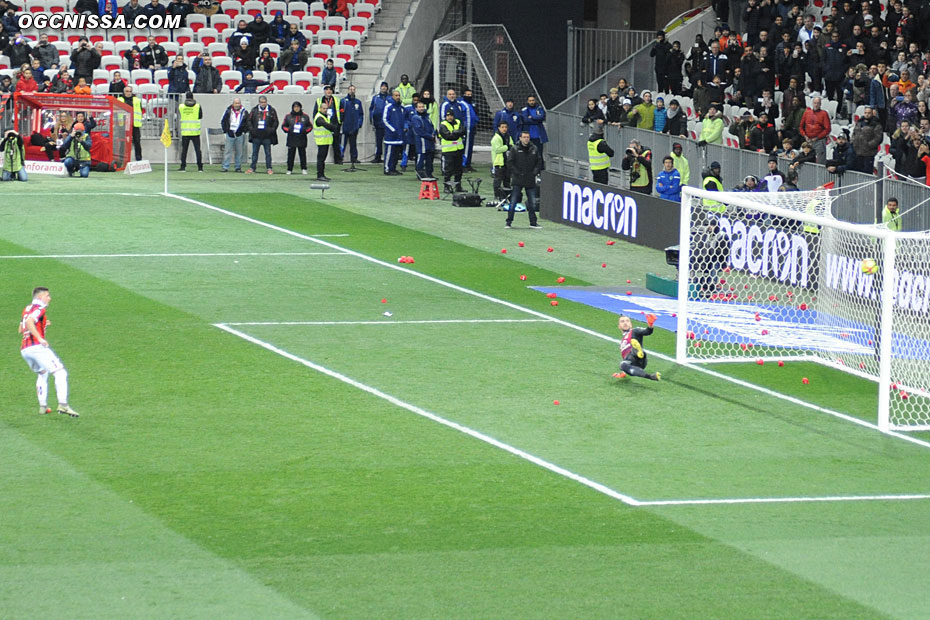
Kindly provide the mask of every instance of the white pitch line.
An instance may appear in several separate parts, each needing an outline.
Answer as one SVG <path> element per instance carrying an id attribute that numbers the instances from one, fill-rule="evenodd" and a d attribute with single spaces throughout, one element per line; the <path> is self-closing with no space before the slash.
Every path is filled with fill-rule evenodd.
<path id="1" fill-rule="evenodd" d="M 166 196 L 298 238 L 306 240 L 351 254 L 366 261 L 399 271 L 454 290 L 535 316 L 548 319 L 555 323 L 608 342 L 620 345 L 620 340 L 601 333 L 508 301 L 501 299 L 416 271 L 322 240 L 200 201 L 175 194 L 167 193 Z M 760 386 L 693 364 L 678 364 L 682 367 L 738 385 L 745 388 L 853 423 L 880 432 L 884 432 L 876 425 L 834 410 L 819 406 L 785 394 Z M 930 443 L 901 433 L 890 431 L 884 434 L 930 449 Z M 648 351 L 655 357 L 677 365 L 675 358 L 658 352 Z"/>
<path id="2" fill-rule="evenodd" d="M 86 197 L 92 195 L 84 192 L 43 192 L 39 193 L 33 192 L 4 192 L 4 196 L 25 196 L 42 198 L 48 196 L 77 196 Z M 119 196 L 142 197 L 164 197 L 163 193 L 142 193 L 120 192 L 93 192 L 92 196 Z"/>
<path id="3" fill-rule="evenodd" d="M 314 363 L 231 327 L 227 324 L 213 324 L 218 328 L 281 356 L 361 390 L 418 415 L 479 440 L 559 475 L 584 485 L 596 491 L 630 506 L 637 506 L 641 503 L 633 497 L 623 494 L 595 481 L 575 473 L 473 429 L 457 423 L 360 382 L 338 372 Z"/>
<path id="4" fill-rule="evenodd" d="M 749 498 L 711 499 L 675 500 L 641 500 L 638 505 L 643 507 L 664 506 L 711 505 L 754 504 L 797 503 L 832 502 L 877 501 L 924 500 L 930 499 L 930 495 L 920 494 L 911 494 L 909 495 L 884 495 L 862 496 L 827 496 L 793 497 Z"/>
<path id="5" fill-rule="evenodd" d="M 277 322 L 228 322 L 222 324 L 232 326 L 327 326 L 350 325 L 391 325 L 414 324 L 450 324 L 505 323 L 531 323 L 552 322 L 545 319 L 446 319 L 444 320 L 400 320 L 362 321 L 299 321 Z"/>
<path id="6" fill-rule="evenodd" d="M 48 255 L 0 255 L 0 260 L 5 259 L 67 259 L 90 258 L 130 258 L 193 257 L 225 257 L 292 256 L 344 255 L 350 255 L 345 252 L 230 252 L 228 253 L 134 253 L 112 254 L 70 254 Z"/>

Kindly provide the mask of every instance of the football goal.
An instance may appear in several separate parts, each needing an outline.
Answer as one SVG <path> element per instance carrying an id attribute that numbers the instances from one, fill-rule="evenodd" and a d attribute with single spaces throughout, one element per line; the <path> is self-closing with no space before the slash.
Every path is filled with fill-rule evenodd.
<path id="1" fill-rule="evenodd" d="M 930 430 L 930 233 L 896 233 L 880 225 L 862 225 L 839 221 L 831 216 L 831 204 L 843 198 L 834 190 L 768 193 L 712 192 L 685 186 L 682 191 L 679 260 L 679 277 L 676 356 L 679 363 L 813 361 L 878 382 L 877 426 L 882 430 Z"/>

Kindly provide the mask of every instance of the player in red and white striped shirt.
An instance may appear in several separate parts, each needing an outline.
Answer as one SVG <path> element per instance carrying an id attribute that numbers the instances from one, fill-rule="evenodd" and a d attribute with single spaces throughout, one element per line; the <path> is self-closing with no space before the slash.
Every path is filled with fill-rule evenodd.
<path id="1" fill-rule="evenodd" d="M 59 404 L 56 412 L 73 417 L 79 417 L 78 413 L 69 407 L 67 402 L 68 396 L 67 372 L 60 360 L 49 346 L 45 336 L 45 330 L 51 324 L 46 315 L 46 309 L 52 298 L 46 287 L 36 287 L 33 292 L 33 301 L 23 310 L 19 331 L 22 336 L 21 354 L 32 370 L 37 374 L 36 388 L 40 414 L 46 414 L 52 411 L 47 405 L 48 375 L 54 376 L 56 392 Z"/>

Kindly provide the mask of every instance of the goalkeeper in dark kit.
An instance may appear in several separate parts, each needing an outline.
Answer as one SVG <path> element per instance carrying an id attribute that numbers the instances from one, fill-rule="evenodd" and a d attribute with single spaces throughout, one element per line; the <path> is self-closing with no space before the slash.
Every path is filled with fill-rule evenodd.
<path id="1" fill-rule="evenodd" d="M 636 377 L 646 378 L 658 382 L 661 378 L 659 371 L 652 374 L 645 372 L 647 361 L 647 355 L 643 347 L 643 341 L 644 337 L 652 334 L 656 316 L 652 314 L 646 314 L 647 328 L 634 328 L 630 317 L 625 315 L 619 316 L 618 327 L 623 334 L 620 347 L 622 359 L 620 366 L 621 372 L 614 374 L 614 378 L 623 378 L 629 375 Z"/>

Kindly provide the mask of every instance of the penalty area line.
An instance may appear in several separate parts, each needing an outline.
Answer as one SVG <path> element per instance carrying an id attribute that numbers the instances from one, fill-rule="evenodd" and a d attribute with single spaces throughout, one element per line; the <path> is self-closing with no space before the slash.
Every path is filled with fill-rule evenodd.
<path id="1" fill-rule="evenodd" d="M 544 319 L 438 319 L 436 320 L 400 320 L 362 321 L 295 321 L 273 322 L 228 322 L 222 324 L 229 326 L 327 326 L 350 325 L 393 325 L 416 324 L 476 324 L 499 323 L 546 323 L 551 321 Z"/>
<path id="2" fill-rule="evenodd" d="M 672 506 L 707 505 L 765 504 L 788 503 L 810 503 L 883 501 L 922 500 L 930 499 L 930 495 L 924 494 L 908 494 L 906 495 L 878 495 L 856 496 L 826 496 L 792 497 L 742 498 L 716 499 L 666 500 L 640 500 L 638 505 L 644 507 Z"/>
<path id="3" fill-rule="evenodd" d="M 335 250 L 343 251 L 369 262 L 402 272 L 442 286 L 534 316 L 548 319 L 558 324 L 574 330 L 614 344 L 619 345 L 621 340 L 602 333 L 505 300 L 470 289 L 427 274 L 403 267 L 345 247 L 216 206 L 177 194 L 166 193 L 165 196 L 188 203 L 231 217 L 294 237 L 320 244 Z M 930 448 L 930 442 L 918 439 L 899 432 L 883 432 L 877 425 L 834 410 L 819 406 L 773 390 L 690 363 L 679 364 L 674 357 L 658 352 L 648 351 L 655 357 L 700 373 L 720 379 L 763 394 L 841 419 L 926 448 Z"/>
<path id="4" fill-rule="evenodd" d="M 215 327 L 299 364 L 335 379 L 413 413 L 495 447 L 556 474 L 581 484 L 630 506 L 638 506 L 642 503 L 630 496 L 619 492 L 597 482 L 568 470 L 480 432 L 442 417 L 335 371 L 295 355 L 257 338 L 235 329 L 228 324 L 217 323 Z"/>

